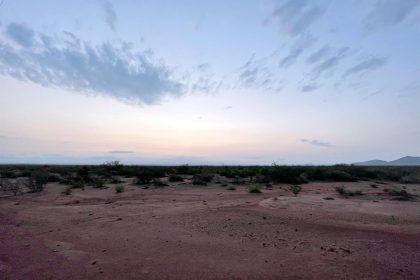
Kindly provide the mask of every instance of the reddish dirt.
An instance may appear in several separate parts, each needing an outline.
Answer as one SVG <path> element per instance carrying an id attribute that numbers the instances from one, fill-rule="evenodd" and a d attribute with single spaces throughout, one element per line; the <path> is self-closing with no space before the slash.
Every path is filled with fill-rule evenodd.
<path id="1" fill-rule="evenodd" d="M 50 183 L 43 192 L 18 196 L 4 196 L 0 198 L 0 279 L 206 279 L 420 279 L 420 201 L 393 201 L 382 191 L 390 185 L 371 188 L 368 182 L 354 183 L 314 183 L 303 185 L 303 191 L 296 197 L 284 186 L 275 185 L 273 190 L 263 190 L 263 194 L 249 194 L 245 186 L 237 187 L 237 191 L 230 191 L 218 185 L 199 187 L 183 184 L 156 189 L 143 189 L 126 183 L 126 192 L 119 194 L 114 193 L 114 188 L 77 190 L 68 196 L 60 194 L 64 186 Z M 351 189 L 361 189 L 366 195 L 348 199 L 340 197 L 331 187 L 344 184 Z M 420 186 L 409 185 L 406 189 L 413 193 L 420 191 Z"/>

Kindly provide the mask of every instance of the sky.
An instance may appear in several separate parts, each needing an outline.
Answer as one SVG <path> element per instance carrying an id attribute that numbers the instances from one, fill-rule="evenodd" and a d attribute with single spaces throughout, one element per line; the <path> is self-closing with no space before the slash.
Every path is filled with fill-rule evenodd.
<path id="1" fill-rule="evenodd" d="M 288 0 L 282 1 L 258 0 L 203 1 L 65 0 L 0 0 L 0 163 L 97 164 L 117 159 L 126 164 L 241 164 L 247 165 L 278 164 L 323 164 L 350 163 L 373 159 L 391 160 L 407 155 L 420 156 L 420 0 Z"/>

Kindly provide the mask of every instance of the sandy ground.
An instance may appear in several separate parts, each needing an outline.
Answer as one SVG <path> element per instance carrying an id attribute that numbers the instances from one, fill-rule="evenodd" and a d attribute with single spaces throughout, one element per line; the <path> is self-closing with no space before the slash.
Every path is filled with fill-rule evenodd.
<path id="1" fill-rule="evenodd" d="M 206 279 L 420 279 L 420 204 L 419 200 L 406 202 L 392 201 L 382 191 L 391 185 L 381 185 L 375 189 L 371 188 L 368 182 L 352 183 L 315 183 L 305 184 L 301 193 L 296 197 L 288 190 L 286 185 L 275 185 L 273 190 L 263 190 L 263 194 L 249 194 L 246 186 L 237 186 L 237 191 L 230 191 L 217 185 L 199 187 L 186 184 L 179 184 L 157 189 L 145 189 L 126 183 L 126 192 L 115 194 L 114 188 L 77 190 L 68 196 L 60 194 L 64 186 L 50 183 L 42 193 L 0 197 L 0 279 Z M 359 189 L 369 194 L 349 199 L 339 197 L 332 187 L 344 185 L 351 189 Z M 419 194 L 420 186 L 410 185 L 406 190 Z"/>

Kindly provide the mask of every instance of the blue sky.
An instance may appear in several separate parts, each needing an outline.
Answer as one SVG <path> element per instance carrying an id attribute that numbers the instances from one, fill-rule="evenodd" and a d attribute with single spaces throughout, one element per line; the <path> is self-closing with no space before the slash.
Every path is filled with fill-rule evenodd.
<path id="1" fill-rule="evenodd" d="M 0 7 L 0 163 L 100 163 L 107 160 L 119 159 L 126 163 L 165 164 L 310 164 L 348 163 L 375 158 L 393 159 L 406 155 L 420 155 L 420 4 L 420 0 L 387 0 L 347 1 L 318 0 L 254 1 L 46 1 L 5 0 Z"/>

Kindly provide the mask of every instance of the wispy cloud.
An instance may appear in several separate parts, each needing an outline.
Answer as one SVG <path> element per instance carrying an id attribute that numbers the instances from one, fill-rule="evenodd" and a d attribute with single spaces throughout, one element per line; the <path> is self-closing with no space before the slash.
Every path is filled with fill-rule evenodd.
<path id="1" fill-rule="evenodd" d="M 302 142 L 315 146 L 329 148 L 333 147 L 335 146 L 330 143 L 321 141 L 315 139 L 309 140 L 311 139 L 301 139 L 301 143 Z"/>
<path id="2" fill-rule="evenodd" d="M 387 57 L 372 57 L 370 58 L 365 60 L 359 63 L 358 63 L 347 70 L 345 72 L 343 75 L 344 78 L 348 77 L 348 76 L 360 73 L 363 73 L 367 71 L 371 71 L 375 69 L 379 68 L 385 65 L 387 61 Z"/>
<path id="3" fill-rule="evenodd" d="M 284 68 L 286 68 L 292 65 L 297 62 L 298 57 L 302 54 L 303 50 L 302 48 L 294 48 L 296 49 L 292 49 L 289 54 L 280 61 L 280 66 Z"/>
<path id="4" fill-rule="evenodd" d="M 372 30 L 398 24 L 404 21 L 412 13 L 420 6 L 420 0 L 377 0 L 375 4 L 372 9 L 366 17 L 364 21 L 366 30 Z"/>
<path id="5" fill-rule="evenodd" d="M 270 89 L 273 85 L 274 81 L 272 79 L 272 72 L 267 65 L 267 56 L 260 59 L 255 59 L 255 53 L 250 58 L 244 65 L 240 67 L 239 78 L 239 82 L 241 86 L 248 87 L 255 87 L 259 88 Z"/>
<path id="6" fill-rule="evenodd" d="M 324 14 L 328 6 L 328 1 L 297 0 L 288 0 L 286 1 L 280 1 L 268 19 L 268 21 L 276 23 L 280 30 L 284 32 L 293 37 L 300 35 L 309 30 L 312 25 Z"/>
<path id="7" fill-rule="evenodd" d="M 320 75 L 329 70 L 333 70 L 340 62 L 340 61 L 349 56 L 351 52 L 350 52 L 349 48 L 341 48 L 333 55 L 327 58 L 316 66 L 313 69 L 311 73 L 314 77 L 315 79 L 319 77 Z"/>
<path id="8" fill-rule="evenodd" d="M 317 40 L 317 38 L 312 35 L 305 34 L 296 39 L 293 45 L 290 49 L 289 54 L 281 60 L 279 65 L 283 68 L 287 68 L 296 63 L 299 57 L 303 54 L 304 50 L 306 50 L 312 46 Z"/>
<path id="9" fill-rule="evenodd" d="M 17 43 L 23 47 L 30 47 L 33 45 L 35 36 L 35 32 L 29 27 L 23 24 L 16 23 L 12 22 L 6 27 L 5 34 L 10 38 L 16 43 Z"/>
<path id="10" fill-rule="evenodd" d="M 310 55 L 306 60 L 306 61 L 308 64 L 312 64 L 317 62 L 322 59 L 329 53 L 329 48 L 328 46 L 324 46 Z"/>
<path id="11" fill-rule="evenodd" d="M 302 87 L 302 92 L 309 92 L 314 91 L 320 88 L 322 86 L 320 85 L 315 83 L 312 83 L 308 84 Z"/>
<path id="12" fill-rule="evenodd" d="M 114 150 L 112 151 L 108 151 L 109 154 L 131 154 L 135 153 L 134 151 L 126 150 Z"/>
<path id="13" fill-rule="evenodd" d="M 116 30 L 116 26 L 117 16 L 113 5 L 107 0 L 100 0 L 100 2 L 102 6 L 105 13 L 105 21 L 106 23 L 109 27 L 111 29 L 114 31 Z"/>
<path id="14" fill-rule="evenodd" d="M 138 104 L 152 104 L 157 102 L 165 95 L 179 96 L 186 91 L 186 85 L 176 78 L 171 69 L 148 52 L 142 52 L 134 51 L 128 43 L 114 44 L 106 43 L 95 45 L 79 40 L 75 35 L 57 38 L 41 34 L 34 35 L 34 31 L 23 25 L 15 23 L 11 23 L 6 27 L 5 34 L 25 48 L 16 48 L 0 39 L 0 74 L 13 77 L 21 80 L 30 81 L 48 87 L 65 88 L 81 92 L 96 93 L 115 98 L 121 101 Z M 22 34 L 29 34 L 30 36 L 23 39 Z"/>

